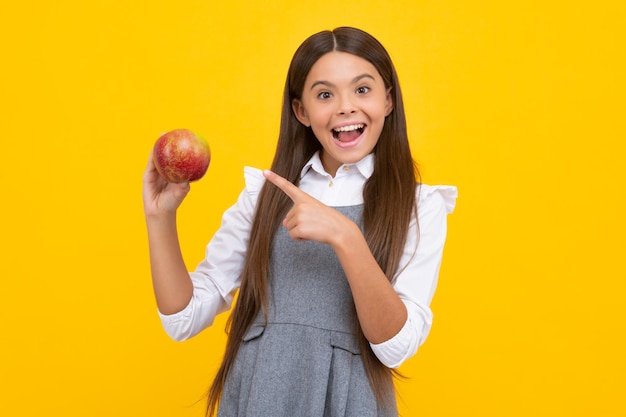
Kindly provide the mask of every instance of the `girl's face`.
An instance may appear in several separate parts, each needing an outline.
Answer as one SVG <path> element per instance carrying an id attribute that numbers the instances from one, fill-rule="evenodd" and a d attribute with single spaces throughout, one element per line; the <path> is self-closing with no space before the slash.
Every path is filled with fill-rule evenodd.
<path id="1" fill-rule="evenodd" d="M 335 51 L 323 55 L 312 67 L 305 82 L 301 100 L 293 100 L 292 107 L 295 115 L 303 125 L 310 127 L 323 148 L 321 159 L 326 171 L 334 177 L 340 165 L 355 163 L 373 151 L 382 131 L 386 116 L 390 114 L 393 108 L 390 89 L 385 88 L 382 78 L 374 66 L 366 60 L 355 55 Z"/>

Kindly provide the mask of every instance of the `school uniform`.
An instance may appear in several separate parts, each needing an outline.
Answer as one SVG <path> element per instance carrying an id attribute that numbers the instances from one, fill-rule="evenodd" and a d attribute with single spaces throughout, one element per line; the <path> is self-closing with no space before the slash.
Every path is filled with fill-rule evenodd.
<path id="1" fill-rule="evenodd" d="M 273 243 L 268 280 L 269 308 L 267 322 L 261 312 L 245 335 L 223 391 L 218 413 L 218 417 L 308 417 L 392 417 L 396 411 L 382 409 L 377 403 L 365 372 L 357 339 L 353 334 L 356 315 L 350 288 L 334 251 L 327 245 L 316 242 L 291 240 L 285 228 L 280 227 Z M 424 341 L 432 325 L 432 313 L 429 306 L 436 286 L 446 232 L 446 217 L 454 208 L 458 190 L 451 186 L 422 186 L 416 187 L 419 219 L 412 219 L 394 288 L 407 308 L 408 320 L 398 334 L 386 342 L 370 345 L 377 358 L 388 367 L 396 367 L 413 355 Z M 190 275 L 194 284 L 194 294 L 188 306 L 180 312 L 170 315 L 159 314 L 166 332 L 175 340 L 183 340 L 193 336 L 212 323 L 216 315 L 230 308 L 234 293 L 238 288 L 257 196 L 265 180 L 260 169 L 245 168 L 246 187 L 236 204 L 224 213 L 221 226 L 207 247 L 206 258 Z M 340 167 L 334 178 L 324 171 L 319 154 L 315 154 L 302 170 L 300 188 L 323 203 L 338 210 L 361 226 L 363 204 L 362 189 L 373 170 L 374 155 L 369 155 L 357 163 Z"/>

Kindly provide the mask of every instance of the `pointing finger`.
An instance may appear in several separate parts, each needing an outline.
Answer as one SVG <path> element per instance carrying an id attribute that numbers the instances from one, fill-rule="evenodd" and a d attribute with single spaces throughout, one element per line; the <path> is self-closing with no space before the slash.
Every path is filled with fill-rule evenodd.
<path id="1" fill-rule="evenodd" d="M 267 180 L 271 182 L 284 192 L 294 203 L 300 202 L 309 198 L 310 196 L 301 190 L 296 186 L 289 181 L 275 173 L 269 170 L 264 170 L 263 174 Z"/>

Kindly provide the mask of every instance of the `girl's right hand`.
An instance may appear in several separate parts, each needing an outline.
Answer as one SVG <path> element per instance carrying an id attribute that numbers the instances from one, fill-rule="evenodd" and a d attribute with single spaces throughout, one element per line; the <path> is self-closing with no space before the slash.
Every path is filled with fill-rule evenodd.
<path id="1" fill-rule="evenodd" d="M 144 212 L 147 217 L 157 216 L 171 214 L 175 213 L 188 193 L 190 189 L 189 183 L 170 183 L 161 177 L 156 168 L 153 161 L 153 156 L 151 151 L 148 163 L 143 178 L 143 194 Z"/>

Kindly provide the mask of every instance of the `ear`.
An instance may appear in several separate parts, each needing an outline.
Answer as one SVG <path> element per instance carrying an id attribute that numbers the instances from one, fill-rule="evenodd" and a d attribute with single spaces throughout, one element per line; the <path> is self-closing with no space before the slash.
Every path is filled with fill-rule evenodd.
<path id="1" fill-rule="evenodd" d="M 293 99 L 291 105 L 292 103 L 292 109 L 294 113 L 294 114 L 300 123 L 309 128 L 311 124 L 309 120 L 308 115 L 301 101 L 297 99 Z"/>
<path id="2" fill-rule="evenodd" d="M 387 93 L 385 105 L 385 115 L 386 117 L 390 115 L 393 110 L 393 96 L 392 98 L 391 92 L 392 88 L 390 87 L 387 91 Z"/>

